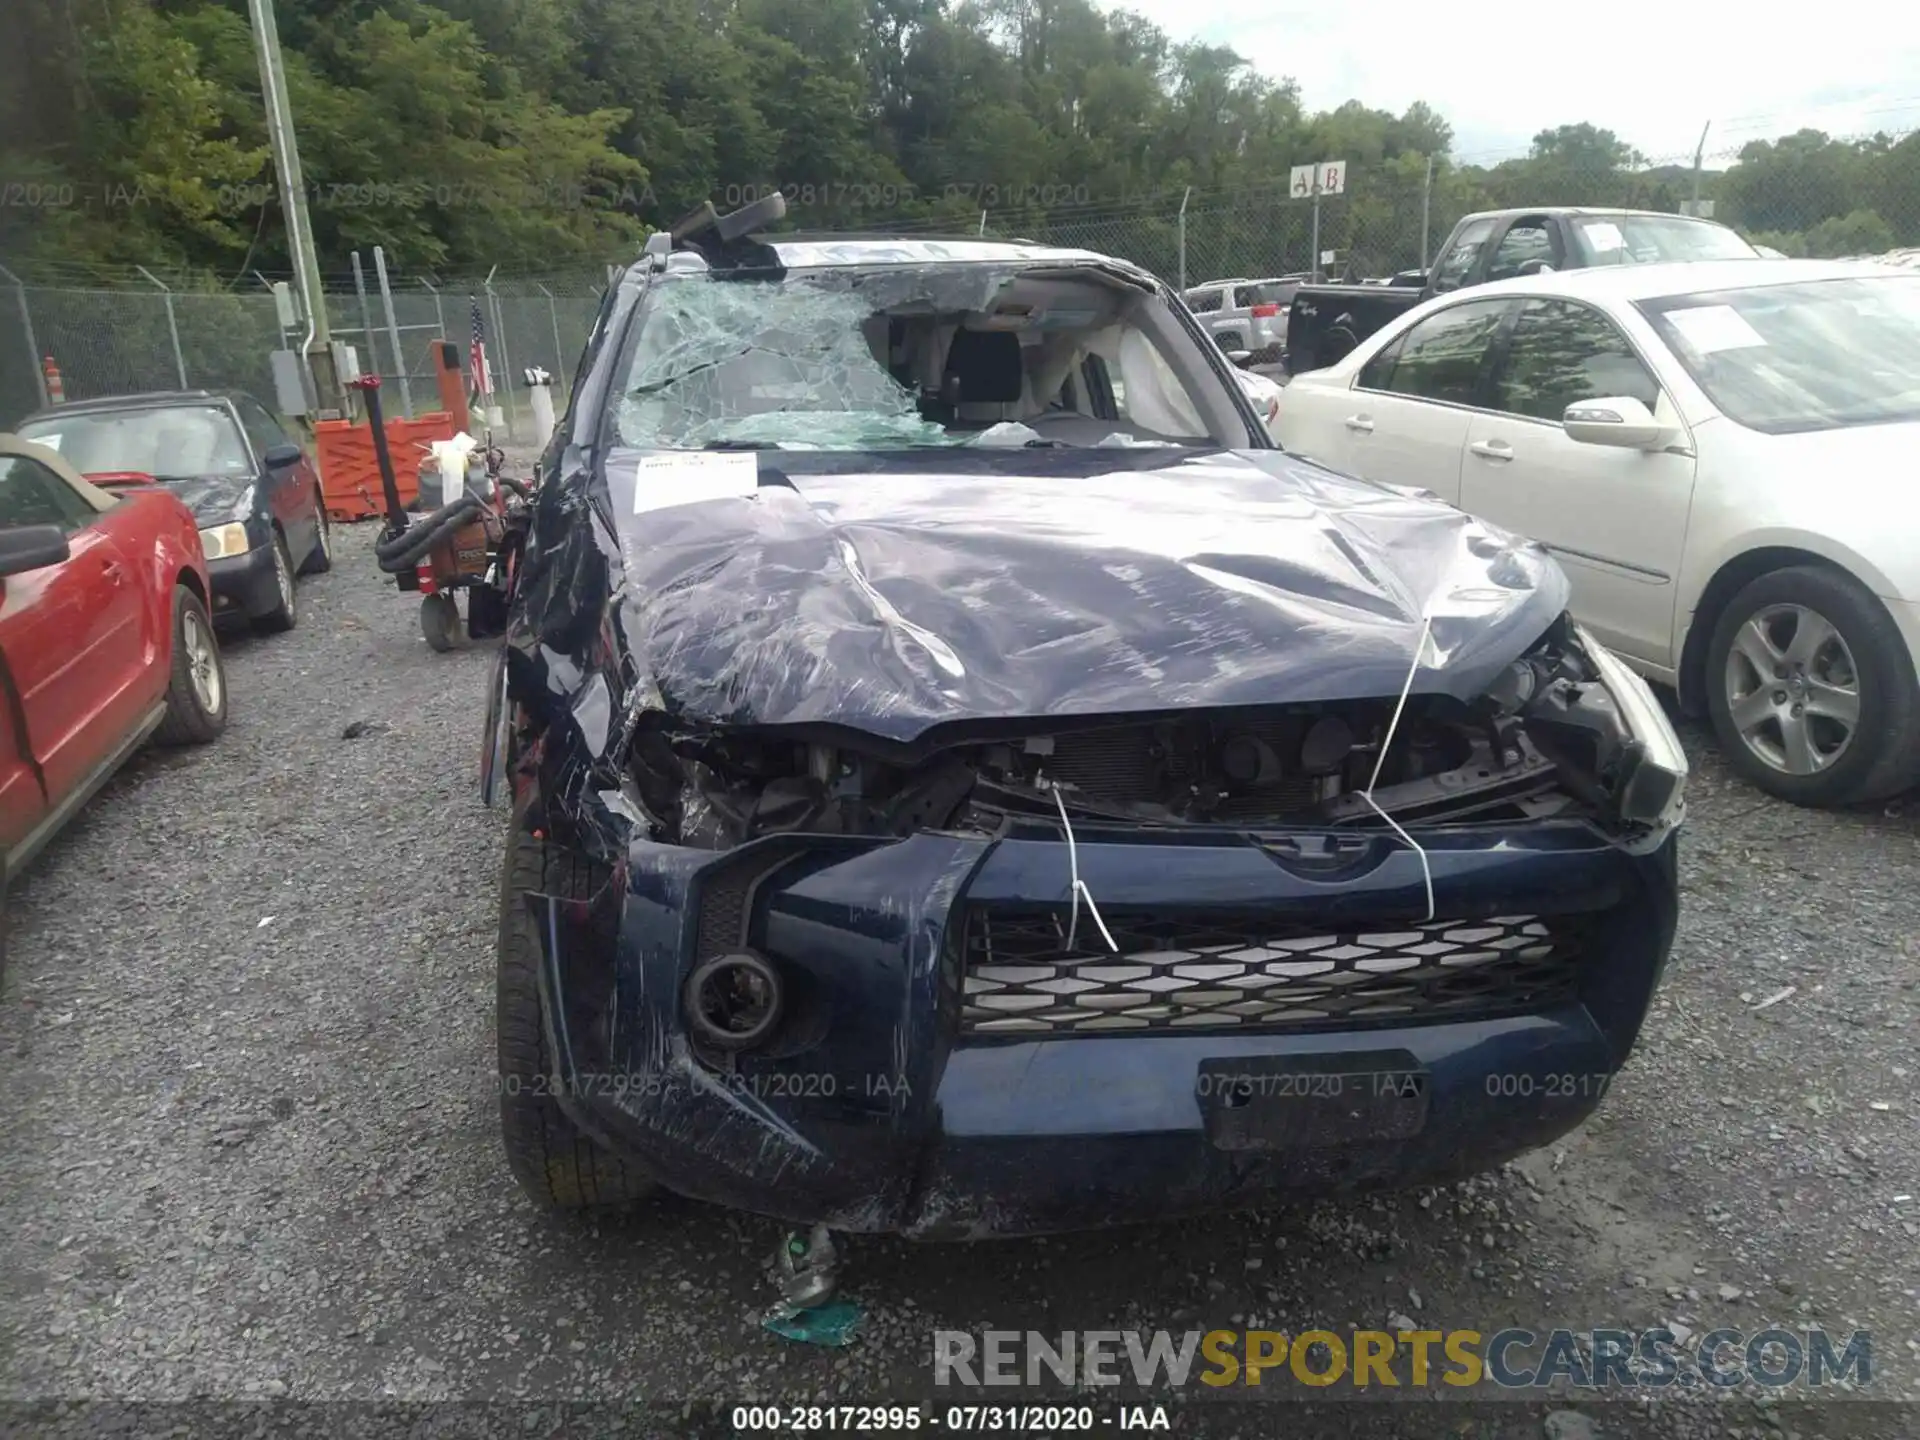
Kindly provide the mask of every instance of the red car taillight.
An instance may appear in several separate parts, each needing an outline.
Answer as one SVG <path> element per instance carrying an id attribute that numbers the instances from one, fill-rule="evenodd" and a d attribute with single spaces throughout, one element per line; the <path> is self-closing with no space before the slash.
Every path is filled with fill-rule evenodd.
<path id="1" fill-rule="evenodd" d="M 1280 306 L 1276 303 L 1253 304 L 1250 313 L 1254 318 L 1274 318 L 1279 312 Z"/>

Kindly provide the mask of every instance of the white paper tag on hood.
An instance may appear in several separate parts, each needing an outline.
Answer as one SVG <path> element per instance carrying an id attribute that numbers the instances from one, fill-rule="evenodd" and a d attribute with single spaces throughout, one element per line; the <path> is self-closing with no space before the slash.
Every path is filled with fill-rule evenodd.
<path id="1" fill-rule="evenodd" d="M 753 495 L 758 489 L 758 458 L 751 452 L 689 452 L 663 452 L 642 457 L 638 463 L 633 506 L 633 514 L 700 501 Z"/>

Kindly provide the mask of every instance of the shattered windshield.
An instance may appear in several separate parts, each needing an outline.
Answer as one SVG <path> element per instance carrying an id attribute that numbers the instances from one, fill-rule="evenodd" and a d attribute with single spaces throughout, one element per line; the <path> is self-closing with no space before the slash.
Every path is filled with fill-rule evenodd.
<path id="1" fill-rule="evenodd" d="M 1143 288 L 997 266 L 900 267 L 790 270 L 778 278 L 716 278 L 700 272 L 663 276 L 646 301 L 614 406 L 613 429 L 621 444 L 654 449 L 889 449 L 955 445 L 1102 446 L 1207 443 L 1215 425 L 1194 387 L 1218 382 L 1160 297 Z"/>
<path id="2" fill-rule="evenodd" d="M 915 391 L 886 371 L 865 330 L 873 302 L 858 293 L 805 283 L 725 282 L 683 278 L 660 284 L 650 304 L 619 409 L 618 432 L 627 443 L 669 448 L 699 448 L 721 442 L 914 445 L 948 443 L 943 427 L 920 418 Z"/>

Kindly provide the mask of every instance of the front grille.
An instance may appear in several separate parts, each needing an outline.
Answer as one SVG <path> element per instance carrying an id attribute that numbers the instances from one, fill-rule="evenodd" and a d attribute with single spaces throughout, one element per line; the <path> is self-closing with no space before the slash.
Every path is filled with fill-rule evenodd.
<path id="1" fill-rule="evenodd" d="M 1251 917 L 1192 915 L 1119 917 L 1103 912 L 1120 953 L 1108 952 L 1090 913 L 1081 912 L 1076 946 L 1066 947 L 1068 915 L 1060 911 L 1019 912 L 973 907 L 967 918 L 961 1030 L 979 1034 L 1066 1033 L 1154 1030 L 1290 1030 L 1452 1020 L 1545 1010 L 1573 999 L 1594 917 L 1514 917 L 1390 924 L 1336 931 Z"/>
<path id="2" fill-rule="evenodd" d="M 766 877 L 793 858 L 797 851 L 789 844 L 769 844 L 738 853 L 703 872 L 698 883 L 695 957 L 696 961 L 737 952 L 749 943 L 752 920 L 751 910 L 755 891 Z"/>

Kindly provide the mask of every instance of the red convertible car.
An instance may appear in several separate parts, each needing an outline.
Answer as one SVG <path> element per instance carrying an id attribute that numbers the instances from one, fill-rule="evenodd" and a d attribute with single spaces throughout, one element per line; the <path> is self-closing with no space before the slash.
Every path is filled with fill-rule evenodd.
<path id="1" fill-rule="evenodd" d="M 227 723 L 227 691 L 209 608 L 210 581 L 194 516 L 176 496 L 155 485 L 107 492 L 89 483 L 55 452 L 11 436 L 0 435 L 0 883 L 19 870 L 143 742 L 186 743 L 211 741 Z"/>

